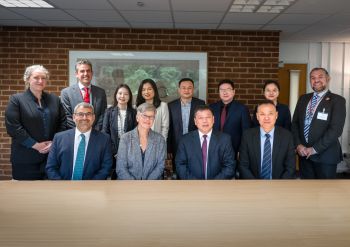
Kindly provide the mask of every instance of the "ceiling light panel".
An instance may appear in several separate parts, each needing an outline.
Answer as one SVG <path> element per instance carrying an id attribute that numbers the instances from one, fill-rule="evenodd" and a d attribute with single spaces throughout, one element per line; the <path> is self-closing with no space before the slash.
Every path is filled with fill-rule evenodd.
<path id="1" fill-rule="evenodd" d="M 263 13 L 279 13 L 295 1 L 296 0 L 235 0 L 232 5 L 230 9 L 230 12 L 239 12 L 252 13 L 256 12 Z"/>
<path id="2" fill-rule="evenodd" d="M 53 6 L 42 0 L 0 0 L 0 5 L 4 6 L 5 7 L 13 8 L 17 7 L 24 8 L 54 8 Z"/>

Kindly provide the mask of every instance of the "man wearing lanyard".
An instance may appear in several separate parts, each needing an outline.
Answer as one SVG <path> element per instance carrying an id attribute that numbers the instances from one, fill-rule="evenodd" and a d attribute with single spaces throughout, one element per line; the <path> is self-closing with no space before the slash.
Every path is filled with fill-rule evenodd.
<path id="1" fill-rule="evenodd" d="M 293 138 L 297 153 L 299 156 L 300 172 L 301 178 L 308 179 L 327 179 L 336 178 L 336 171 L 337 165 L 342 159 L 342 153 L 341 146 L 338 139 L 342 133 L 345 121 L 346 115 L 345 99 L 341 96 L 330 92 L 329 87 L 330 76 L 325 68 L 313 68 L 310 73 L 310 82 L 313 93 L 302 95 L 299 99 L 293 116 L 292 127 Z"/>
<path id="2" fill-rule="evenodd" d="M 180 140 L 175 158 L 176 168 L 179 179 L 229 179 L 233 178 L 236 164 L 230 137 L 229 135 L 213 129 L 214 121 L 214 116 L 211 109 L 206 105 L 198 105 L 194 112 L 194 120 L 198 130 L 194 130 L 183 136 Z"/>
<path id="3" fill-rule="evenodd" d="M 96 118 L 93 124 L 93 127 L 98 130 L 102 129 L 103 116 L 106 108 L 107 108 L 107 103 L 105 90 L 101 88 L 91 84 L 92 76 L 93 76 L 92 65 L 90 61 L 86 59 L 81 59 L 76 63 L 75 70 L 75 74 L 78 82 L 62 90 L 61 95 L 61 101 L 66 113 L 67 119 L 67 126 L 70 128 L 74 128 L 75 124 L 73 120 L 73 111 L 76 105 L 82 102 L 88 103 L 94 106 L 95 113 Z"/>

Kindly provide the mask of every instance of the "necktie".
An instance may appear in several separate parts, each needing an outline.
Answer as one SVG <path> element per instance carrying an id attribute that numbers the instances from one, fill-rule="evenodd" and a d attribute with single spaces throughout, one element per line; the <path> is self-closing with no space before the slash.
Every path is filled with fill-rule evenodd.
<path id="1" fill-rule="evenodd" d="M 83 170 L 84 165 L 85 147 L 85 135 L 83 134 L 81 134 L 81 140 L 78 147 L 77 154 L 74 167 L 73 176 L 72 180 L 82 180 Z"/>
<path id="2" fill-rule="evenodd" d="M 271 154 L 271 149 L 270 136 L 269 134 L 265 134 L 266 137 L 264 145 L 263 162 L 262 161 L 261 178 L 264 179 L 270 179 L 271 175 L 271 167 L 272 163 Z"/>
<path id="3" fill-rule="evenodd" d="M 311 101 L 311 104 L 309 104 L 306 114 L 304 128 L 304 136 L 307 142 L 308 142 L 308 138 L 309 132 L 311 121 L 313 117 L 314 112 L 318 99 L 318 95 L 316 94 L 314 94 Z"/>
<path id="4" fill-rule="evenodd" d="M 85 91 L 83 101 L 87 103 L 90 103 L 90 99 L 89 88 L 88 87 L 84 87 L 84 93 Z"/>
<path id="5" fill-rule="evenodd" d="M 220 120 L 220 130 L 223 131 L 223 128 L 225 123 L 227 112 L 227 105 L 225 104 L 222 110 Z"/>
<path id="6" fill-rule="evenodd" d="M 206 170 L 207 154 L 207 135 L 203 135 L 204 141 L 203 139 L 202 148 L 202 153 L 203 167 L 203 171 L 204 177 L 206 180 Z"/>

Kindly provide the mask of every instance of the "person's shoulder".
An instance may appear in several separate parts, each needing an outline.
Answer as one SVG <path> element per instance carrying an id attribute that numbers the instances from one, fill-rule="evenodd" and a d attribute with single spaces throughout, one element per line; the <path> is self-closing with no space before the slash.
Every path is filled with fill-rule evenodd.
<path id="1" fill-rule="evenodd" d="M 345 98 L 342 96 L 341 95 L 330 92 L 329 92 L 328 96 L 326 93 L 325 98 L 326 101 L 329 100 L 331 99 L 328 97 L 331 97 L 337 100 L 345 101 Z"/>
<path id="2" fill-rule="evenodd" d="M 292 139 L 292 135 L 291 131 L 288 130 L 280 126 L 275 126 L 275 133 L 276 135 L 280 135 L 286 137 L 291 137 Z"/>
<path id="3" fill-rule="evenodd" d="M 170 107 L 176 104 L 180 101 L 179 97 L 178 99 L 173 100 L 168 103 L 169 108 Z"/>
<path id="4" fill-rule="evenodd" d="M 194 97 L 192 97 L 192 102 L 196 103 L 197 104 L 203 104 L 204 106 L 205 102 L 205 101 L 201 99 Z"/>
<path id="5" fill-rule="evenodd" d="M 215 136 L 218 140 L 222 142 L 226 142 L 231 143 L 231 136 L 228 134 L 217 130 L 213 130 L 212 132 L 212 136 Z"/>
<path id="6" fill-rule="evenodd" d="M 94 85 L 91 84 L 91 86 L 92 90 L 102 92 L 106 93 L 104 92 L 106 91 L 102 88 L 98 86 Z"/>
<path id="7" fill-rule="evenodd" d="M 215 109 L 220 108 L 221 104 L 221 101 L 219 101 L 209 104 L 209 107 L 213 110 L 217 110 Z"/>
<path id="8" fill-rule="evenodd" d="M 75 131 L 74 127 L 73 129 L 70 129 L 59 132 L 56 133 L 55 136 L 56 139 L 65 138 L 65 137 L 70 135 L 74 135 Z"/>

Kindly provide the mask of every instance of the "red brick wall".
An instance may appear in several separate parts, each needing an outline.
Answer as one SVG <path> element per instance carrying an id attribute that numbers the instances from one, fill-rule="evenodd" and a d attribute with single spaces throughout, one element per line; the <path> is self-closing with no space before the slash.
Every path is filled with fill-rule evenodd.
<path id="1" fill-rule="evenodd" d="M 219 80 L 226 78 L 233 79 L 236 83 L 236 99 L 248 105 L 251 111 L 255 104 L 262 98 L 261 93 L 262 81 L 266 79 L 277 78 L 278 74 L 279 40 L 279 33 L 268 31 L 228 31 L 206 30 L 179 30 L 157 29 L 125 29 L 103 28 L 80 28 L 0 27 L 0 119 L 0 179 L 11 179 L 11 166 L 9 162 L 10 152 L 10 139 L 7 134 L 4 123 L 4 112 L 10 95 L 24 90 L 23 74 L 25 67 L 34 64 L 42 64 L 49 69 L 51 76 L 47 90 L 59 94 L 60 90 L 68 85 L 68 50 L 126 50 L 149 51 L 195 51 L 208 52 L 208 102 L 210 103 L 218 99 L 217 84 Z"/>

